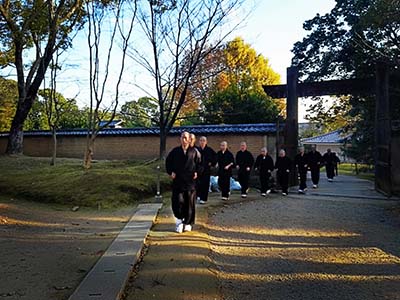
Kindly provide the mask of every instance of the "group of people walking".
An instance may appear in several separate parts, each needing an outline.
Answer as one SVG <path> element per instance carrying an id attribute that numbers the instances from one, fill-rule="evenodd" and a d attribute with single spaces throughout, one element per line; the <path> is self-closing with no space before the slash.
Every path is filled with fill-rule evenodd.
<path id="1" fill-rule="evenodd" d="M 253 168 L 259 175 L 262 197 L 271 192 L 270 180 L 273 170 L 277 170 L 277 180 L 284 196 L 288 195 L 289 177 L 295 166 L 300 177 L 299 193 L 305 193 L 307 187 L 306 182 L 308 169 L 310 170 L 314 189 L 318 187 L 321 166 L 325 165 L 328 179 L 332 181 L 335 174 L 335 167 L 339 161 L 335 153 L 329 150 L 322 157 L 314 145 L 309 153 L 305 153 L 304 147 L 300 147 L 294 161 L 287 156 L 285 150 L 281 149 L 275 164 L 266 147 L 261 149 L 259 154 L 255 160 L 253 155 L 247 148 L 246 142 L 241 142 L 239 151 L 235 155 L 229 150 L 227 141 L 220 142 L 220 151 L 216 152 L 207 145 L 207 138 L 203 136 L 199 138 L 199 145 L 195 147 L 196 137 L 188 132 L 183 132 L 180 137 L 181 145 L 171 150 L 166 159 L 166 170 L 173 180 L 172 189 L 172 208 L 176 221 L 176 231 L 180 233 L 184 231 L 191 231 L 195 220 L 195 210 L 196 198 L 201 205 L 207 203 L 210 182 L 211 170 L 216 166 L 218 170 L 218 185 L 221 192 L 222 200 L 227 201 L 230 195 L 230 182 L 234 168 L 237 169 L 238 180 L 241 186 L 241 197 L 246 199 L 249 188 L 250 175 Z"/>

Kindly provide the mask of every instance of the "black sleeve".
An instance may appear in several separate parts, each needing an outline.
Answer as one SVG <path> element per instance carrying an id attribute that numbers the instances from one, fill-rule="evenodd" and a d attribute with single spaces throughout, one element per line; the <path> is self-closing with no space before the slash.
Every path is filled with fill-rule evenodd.
<path id="1" fill-rule="evenodd" d="M 209 150 L 210 154 L 210 158 L 211 166 L 215 166 L 217 162 L 217 154 L 212 148 L 209 149 L 210 151 Z"/>
<path id="2" fill-rule="evenodd" d="M 249 160 L 250 168 L 252 168 L 254 164 L 255 160 L 254 162 L 254 157 L 249 151 Z"/>
<path id="3" fill-rule="evenodd" d="M 232 166 L 232 168 L 236 166 L 235 163 L 235 159 L 232 153 L 230 153 L 230 157 L 231 159 L 230 163 L 234 164 Z"/>
<path id="4" fill-rule="evenodd" d="M 273 160 L 271 156 L 269 156 L 267 157 L 269 161 L 269 165 L 268 167 L 271 172 L 274 170 L 274 164 Z"/>
<path id="5" fill-rule="evenodd" d="M 198 174 L 202 174 L 204 170 L 203 163 L 202 165 L 202 160 L 204 159 L 201 155 L 201 154 L 198 149 L 194 148 L 195 152 L 195 156 L 194 158 L 196 166 L 196 171 Z"/>
<path id="6" fill-rule="evenodd" d="M 174 154 L 174 150 L 173 148 L 166 158 L 165 164 L 166 166 L 166 172 L 170 175 L 175 171 L 174 168 L 174 159 L 173 161 Z"/>
<path id="7" fill-rule="evenodd" d="M 259 168 L 260 164 L 261 158 L 260 156 L 257 156 L 254 166 L 254 168 Z"/>

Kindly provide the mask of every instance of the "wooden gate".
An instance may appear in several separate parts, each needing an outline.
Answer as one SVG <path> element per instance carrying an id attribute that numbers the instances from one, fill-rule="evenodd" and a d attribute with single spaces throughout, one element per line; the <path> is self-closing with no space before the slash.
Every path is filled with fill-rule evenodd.
<path id="1" fill-rule="evenodd" d="M 391 160 L 392 152 L 392 130 L 390 114 L 389 89 L 389 71 L 387 64 L 378 64 L 376 68 L 376 74 L 375 78 L 354 79 L 299 83 L 298 80 L 298 67 L 291 67 L 287 69 L 287 85 L 278 85 L 264 86 L 264 91 L 274 99 L 287 98 L 287 117 L 285 127 L 285 146 L 288 156 L 293 160 L 297 152 L 298 142 L 298 97 L 322 96 L 337 95 L 376 95 L 375 141 L 376 145 L 375 175 L 375 185 L 376 189 L 390 196 L 393 194 L 393 173 Z M 291 178 L 291 185 L 296 184 L 297 178 L 295 173 Z"/>

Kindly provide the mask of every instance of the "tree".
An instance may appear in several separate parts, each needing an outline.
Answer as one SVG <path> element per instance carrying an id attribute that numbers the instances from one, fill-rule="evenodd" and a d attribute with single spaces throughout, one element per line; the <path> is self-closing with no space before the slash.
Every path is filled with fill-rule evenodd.
<path id="1" fill-rule="evenodd" d="M 34 102 L 54 52 L 58 49 L 65 49 L 70 46 L 72 33 L 81 28 L 84 20 L 83 0 L 67 1 L 45 1 L 41 0 L 31 1 L 4 0 L 0 5 L 0 40 L 4 57 L 1 61 L 3 65 L 11 65 L 16 68 L 18 87 L 18 99 L 16 112 L 11 125 L 6 153 L 11 154 L 18 154 L 23 152 L 23 125 Z M 34 57 L 32 63 L 28 64 L 24 61 L 27 51 L 33 49 Z"/>
<path id="2" fill-rule="evenodd" d="M 294 57 L 292 63 L 298 66 L 303 80 L 309 81 L 329 79 L 364 78 L 374 76 L 376 63 L 383 60 L 391 66 L 392 70 L 396 70 L 399 66 L 400 48 L 400 31 L 399 0 L 376 0 L 372 1 L 354 0 L 338 0 L 332 11 L 324 16 L 318 15 L 312 19 L 305 22 L 304 29 L 310 32 L 302 41 L 295 44 L 293 49 Z M 353 150 L 357 149 L 364 153 L 358 153 L 357 157 L 367 157 L 372 158 L 374 151 L 372 135 L 374 131 L 375 98 L 371 97 L 351 96 L 348 100 L 344 98 L 339 98 L 338 107 L 348 107 L 343 101 L 348 101 L 350 108 L 346 115 L 351 122 L 346 124 L 348 131 L 353 133 L 350 142 L 354 145 Z M 314 113 L 320 109 L 321 105 L 317 105 L 309 112 Z M 392 111 L 398 111 L 398 104 L 393 106 Z"/>
<path id="3" fill-rule="evenodd" d="M 88 119 L 88 127 L 86 141 L 86 147 L 84 155 L 83 165 L 86 170 L 91 167 L 92 157 L 94 153 L 94 146 L 95 140 L 100 130 L 108 126 L 115 116 L 119 102 L 120 85 L 125 68 L 125 63 L 128 47 L 135 22 L 137 5 L 136 1 L 118 0 L 110 4 L 106 2 L 86 2 L 86 7 L 88 19 L 88 29 L 87 42 L 89 50 L 90 59 L 89 63 L 90 101 Z M 102 109 L 106 95 L 106 88 L 110 88 L 110 69 L 111 59 L 113 56 L 118 57 L 119 63 L 119 68 L 117 76 L 117 80 L 113 88 L 115 88 L 112 102 L 106 109 Z M 125 6 L 129 6 L 132 9 L 130 19 L 125 25 L 124 15 Z M 115 45 L 118 41 L 118 37 L 121 44 L 119 49 L 121 51 L 115 55 Z M 111 33 L 104 33 L 105 26 L 111 26 Z M 102 38 L 106 35 L 106 44 L 102 44 Z M 101 125 L 101 122 L 106 116 L 108 121 Z M 102 57 L 103 51 L 105 52 L 105 58 Z M 107 50 L 102 50 L 104 46 Z M 117 63 L 113 62 L 114 66 Z"/>
<path id="4" fill-rule="evenodd" d="M 218 124 L 223 123 L 227 124 L 256 123 L 263 123 L 274 122 L 279 114 L 279 110 L 276 104 L 273 100 L 264 94 L 258 91 L 249 91 L 243 92 L 237 86 L 232 84 L 225 89 L 214 93 L 210 99 L 204 103 L 206 113 L 205 118 L 206 122 L 212 124 Z"/>
<path id="5" fill-rule="evenodd" d="M 199 0 L 172 0 L 168 1 L 147 1 L 147 5 L 140 6 L 139 22 L 144 35 L 149 43 L 149 51 L 143 51 L 143 45 L 139 48 L 131 48 L 130 56 L 150 73 L 154 79 L 159 111 L 160 143 L 160 158 L 164 158 L 166 150 L 166 139 L 167 135 L 177 119 L 181 110 L 187 99 L 188 91 L 191 81 L 200 63 L 211 52 L 221 44 L 224 39 L 234 28 L 224 32 L 220 30 L 222 25 L 227 26 L 226 22 L 232 14 L 236 13 L 243 0 L 217 0 L 213 1 Z M 212 41 L 213 46 L 209 47 Z"/>
<path id="6" fill-rule="evenodd" d="M 346 96 L 339 97 L 324 98 L 316 97 L 313 98 L 314 102 L 307 110 L 308 114 L 307 113 L 306 117 L 310 122 L 317 125 L 320 129 L 323 129 L 321 133 L 325 133 L 339 129 L 343 129 L 345 130 L 349 127 L 355 125 L 353 124 L 359 120 L 356 118 L 352 118 L 349 114 L 351 108 L 350 101 L 350 97 Z"/>
<path id="7" fill-rule="evenodd" d="M 227 43 L 219 53 L 223 56 L 219 64 L 220 71 L 209 87 L 208 99 L 203 100 L 203 107 L 205 121 L 208 123 L 247 123 L 268 122 L 275 121 L 279 111 L 279 102 L 276 102 L 265 94 L 263 90 L 263 85 L 279 84 L 281 76 L 272 70 L 267 59 L 263 55 L 259 54 L 252 48 L 250 44 L 246 44 L 241 38 L 236 38 Z"/>
<path id="8" fill-rule="evenodd" d="M 153 98 L 147 97 L 142 97 L 135 101 L 126 102 L 121 108 L 120 114 L 124 120 L 127 127 L 148 127 L 157 126 L 159 118 L 158 115 L 159 114 L 158 109 L 157 100 Z"/>

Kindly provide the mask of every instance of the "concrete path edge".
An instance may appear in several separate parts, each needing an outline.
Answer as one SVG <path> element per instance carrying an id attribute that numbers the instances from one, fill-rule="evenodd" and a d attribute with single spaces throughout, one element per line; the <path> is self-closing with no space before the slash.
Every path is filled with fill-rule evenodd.
<path id="1" fill-rule="evenodd" d="M 129 278 L 131 272 L 139 257 L 144 244 L 145 240 L 162 205 L 161 203 L 154 204 L 140 204 L 135 213 L 128 222 L 103 255 L 89 272 L 68 300 L 119 300 L 123 293 L 126 283 Z"/>

